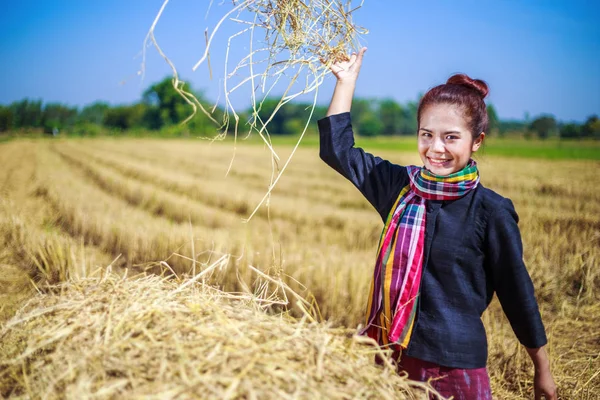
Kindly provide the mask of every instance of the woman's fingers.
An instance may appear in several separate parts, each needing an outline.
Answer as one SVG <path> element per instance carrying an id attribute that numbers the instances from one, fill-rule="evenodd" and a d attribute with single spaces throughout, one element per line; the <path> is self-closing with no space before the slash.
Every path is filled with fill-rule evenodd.
<path id="1" fill-rule="evenodd" d="M 349 63 L 353 71 L 359 71 L 361 67 L 363 58 L 365 53 L 366 49 L 364 46 L 359 52 L 358 54 L 354 53 L 352 53 Z"/>
<path id="2" fill-rule="evenodd" d="M 348 61 L 344 61 L 333 63 L 328 67 L 338 79 L 345 79 L 354 77 L 355 80 L 361 67 L 364 54 L 367 49 L 364 47 L 357 53 L 352 53 L 350 56 Z"/>
<path id="3" fill-rule="evenodd" d="M 338 69 L 347 70 L 356 64 L 360 67 L 362 60 L 367 49 L 368 48 L 364 47 L 359 50 L 358 54 L 353 52 L 350 56 L 348 61 L 344 61 L 336 62 L 330 65 L 330 69 L 335 70 L 333 69 Z M 320 60 L 323 64 L 328 64 L 322 57 Z"/>
<path id="4" fill-rule="evenodd" d="M 357 58 L 357 54 L 356 53 L 352 53 L 350 57 L 350 59 L 348 63 L 351 65 L 352 65 L 356 62 Z"/>
<path id="5" fill-rule="evenodd" d="M 356 58 L 356 60 L 355 62 L 357 63 L 359 67 L 361 66 L 364 55 L 368 48 L 364 47 L 362 48 L 361 48 Z"/>
<path id="6" fill-rule="evenodd" d="M 339 63 L 335 63 L 330 66 L 330 70 L 336 75 L 346 70 L 346 69 L 343 65 Z"/>

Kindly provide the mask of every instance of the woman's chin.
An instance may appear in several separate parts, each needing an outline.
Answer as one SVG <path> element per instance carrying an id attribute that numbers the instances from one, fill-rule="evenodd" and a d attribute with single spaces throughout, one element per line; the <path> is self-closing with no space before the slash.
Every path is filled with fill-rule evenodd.
<path id="1" fill-rule="evenodd" d="M 431 163 L 427 163 L 426 168 L 432 173 L 439 176 L 444 176 L 449 175 L 456 171 L 451 167 L 453 166 L 433 165 Z"/>

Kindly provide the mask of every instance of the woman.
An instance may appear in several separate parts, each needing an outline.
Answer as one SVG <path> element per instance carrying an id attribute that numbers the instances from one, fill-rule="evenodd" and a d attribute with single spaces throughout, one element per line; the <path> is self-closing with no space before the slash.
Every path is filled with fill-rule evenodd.
<path id="1" fill-rule="evenodd" d="M 535 367 L 535 398 L 557 399 L 556 389 L 549 367 L 549 360 L 544 347 L 547 341 L 530 278 L 522 259 L 522 248 L 516 213 L 511 201 L 482 186 L 476 164 L 471 157 L 483 142 L 488 123 L 485 99 L 488 89 L 484 82 L 461 75 L 452 76 L 446 84 L 432 89 L 421 99 L 418 110 L 418 151 L 424 167 L 398 166 L 355 148 L 349 111 L 366 47 L 348 61 L 334 64 L 331 68 L 337 82 L 326 118 L 319 121 L 321 159 L 352 182 L 378 211 L 385 224 L 380 241 L 367 312 L 366 326 L 363 332 L 383 345 L 392 347 L 399 358 L 399 368 L 407 372 L 411 379 L 431 382 L 440 394 L 458 399 L 491 399 L 491 392 L 487 369 L 487 342 L 481 315 L 496 293 L 518 339 L 526 347 Z"/>

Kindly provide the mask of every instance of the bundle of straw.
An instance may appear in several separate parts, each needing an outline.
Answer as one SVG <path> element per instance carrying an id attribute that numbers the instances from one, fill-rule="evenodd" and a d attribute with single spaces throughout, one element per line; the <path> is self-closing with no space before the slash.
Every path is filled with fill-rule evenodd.
<path id="1" fill-rule="evenodd" d="M 153 275 L 126 279 L 109 273 L 100 278 L 86 278 L 50 287 L 33 299 L 12 319 L 0 329 L 0 395 L 4 398 L 107 398 L 184 399 L 191 398 L 214 399 L 401 399 L 428 399 L 427 388 L 424 384 L 409 381 L 397 374 L 392 366 L 376 367 L 373 362 L 373 351 L 380 351 L 355 339 L 346 331 L 332 329 L 326 325 L 294 320 L 283 314 L 269 314 L 264 311 L 265 303 L 250 293 L 238 294 L 225 293 L 194 280 L 177 281 Z"/>
<path id="2" fill-rule="evenodd" d="M 254 25 L 263 29 L 265 34 L 264 42 L 272 55 L 278 55 L 282 53 L 289 53 L 290 57 L 286 62 L 299 62 L 312 64 L 316 69 L 320 69 L 319 63 L 347 60 L 347 52 L 359 47 L 358 35 L 367 31 L 355 25 L 352 21 L 351 14 L 362 6 L 362 1 L 358 6 L 353 6 L 351 1 L 323 0 L 233 0 L 238 7 L 245 7 L 255 19 Z"/>
<path id="3" fill-rule="evenodd" d="M 249 135 L 254 131 L 262 138 L 272 154 L 274 172 L 266 196 L 256 207 L 248 219 L 266 202 L 273 188 L 291 160 L 311 121 L 316 103 L 318 91 L 326 76 L 330 74 L 330 67 L 333 63 L 348 59 L 348 54 L 361 48 L 359 38 L 368 31 L 356 25 L 352 18 L 354 12 L 362 7 L 363 1 L 341 0 L 233 0 L 221 4 L 223 14 L 213 28 L 205 31 L 206 47 L 203 55 L 193 67 L 194 72 L 201 64 L 207 63 L 211 78 L 214 67 L 211 63 L 210 54 L 214 39 L 226 23 L 235 24 L 240 29 L 228 37 L 224 65 L 216 69 L 225 71 L 222 80 L 225 110 L 220 128 L 222 132 L 214 139 L 223 139 L 229 131 L 233 130 L 236 141 L 240 125 L 240 117 L 231 100 L 232 93 L 243 87 L 249 87 L 252 112 L 244 127 Z M 309 93 L 313 94 L 312 108 L 297 144 L 281 169 L 279 169 L 279 157 L 272 146 L 268 129 L 269 123 L 284 104 Z M 165 0 L 148 33 L 144 47 L 144 55 L 147 44 L 152 43 L 173 70 L 173 86 L 194 109 L 194 113 L 199 110 L 211 118 L 213 109 L 207 109 L 190 93 L 184 90 L 176 68 L 160 47 L 154 35 L 155 28 L 169 1 Z M 268 118 L 261 118 L 259 114 L 265 99 L 272 95 L 278 85 L 285 87 L 279 102 Z M 249 52 L 230 68 L 230 51 L 232 44 L 246 39 L 245 47 Z M 211 0 L 209 10 L 213 5 Z"/>

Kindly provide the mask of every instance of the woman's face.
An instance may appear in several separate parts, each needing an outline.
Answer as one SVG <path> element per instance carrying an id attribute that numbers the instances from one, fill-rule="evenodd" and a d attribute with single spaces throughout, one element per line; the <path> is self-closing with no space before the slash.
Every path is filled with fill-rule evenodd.
<path id="1" fill-rule="evenodd" d="M 448 104 L 433 104 L 422 110 L 418 134 L 418 150 L 425 167 L 434 174 L 444 176 L 459 171 L 465 167 L 471 157 L 472 153 L 479 148 L 485 136 L 484 132 L 474 141 L 460 107 Z"/>

